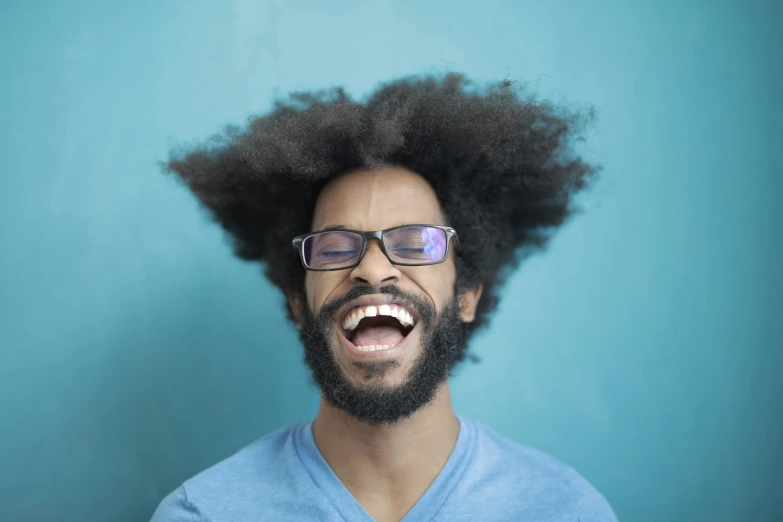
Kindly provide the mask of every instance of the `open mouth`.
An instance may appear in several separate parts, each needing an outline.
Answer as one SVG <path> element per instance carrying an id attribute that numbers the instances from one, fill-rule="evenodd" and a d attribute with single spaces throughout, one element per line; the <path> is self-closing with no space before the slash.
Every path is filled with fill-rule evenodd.
<path id="1" fill-rule="evenodd" d="M 358 306 L 348 311 L 342 320 L 342 333 L 355 349 L 361 352 L 371 352 L 389 350 L 400 344 L 413 329 L 417 321 L 411 310 L 400 304 L 388 303 L 390 304 Z"/>

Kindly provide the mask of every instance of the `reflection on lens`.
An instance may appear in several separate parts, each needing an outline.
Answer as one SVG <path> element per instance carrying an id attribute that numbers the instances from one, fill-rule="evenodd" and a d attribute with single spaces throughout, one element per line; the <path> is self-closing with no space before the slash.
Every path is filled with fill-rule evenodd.
<path id="1" fill-rule="evenodd" d="M 447 241 L 447 235 L 443 230 L 433 227 L 418 227 L 407 227 L 396 229 L 385 234 L 384 239 L 385 245 L 390 257 L 396 262 L 405 263 L 436 263 L 441 261 L 445 258 Z"/>

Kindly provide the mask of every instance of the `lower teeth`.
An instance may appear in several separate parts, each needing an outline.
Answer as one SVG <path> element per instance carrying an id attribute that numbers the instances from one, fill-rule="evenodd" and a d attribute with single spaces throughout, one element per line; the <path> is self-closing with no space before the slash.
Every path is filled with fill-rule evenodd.
<path id="1" fill-rule="evenodd" d="M 396 345 L 369 345 L 367 346 L 357 346 L 356 348 L 361 351 L 368 352 L 374 351 L 387 350 L 394 347 Z"/>

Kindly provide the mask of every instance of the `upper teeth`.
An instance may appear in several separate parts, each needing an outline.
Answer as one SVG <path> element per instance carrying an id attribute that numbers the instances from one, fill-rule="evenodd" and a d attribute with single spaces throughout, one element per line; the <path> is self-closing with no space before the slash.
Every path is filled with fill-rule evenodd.
<path id="1" fill-rule="evenodd" d="M 355 329 L 360 321 L 365 317 L 374 317 L 378 315 L 395 317 L 404 326 L 411 326 L 415 325 L 415 321 L 412 315 L 404 308 L 394 305 L 383 304 L 379 306 L 371 305 L 357 308 L 347 315 L 343 323 L 343 328 L 347 330 L 351 330 Z"/>

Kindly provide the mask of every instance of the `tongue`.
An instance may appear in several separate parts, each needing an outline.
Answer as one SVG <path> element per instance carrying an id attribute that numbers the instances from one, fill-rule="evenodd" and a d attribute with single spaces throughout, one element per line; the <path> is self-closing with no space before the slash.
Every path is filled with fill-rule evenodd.
<path id="1" fill-rule="evenodd" d="M 368 326 L 360 328 L 352 342 L 356 346 L 383 345 L 397 345 L 405 338 L 397 328 L 389 326 Z"/>

